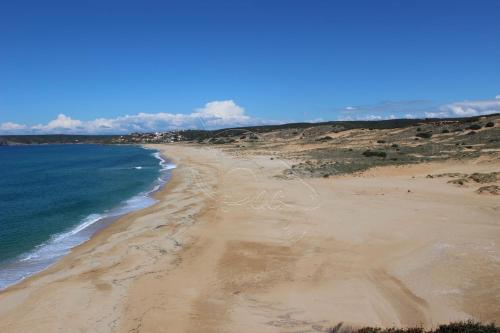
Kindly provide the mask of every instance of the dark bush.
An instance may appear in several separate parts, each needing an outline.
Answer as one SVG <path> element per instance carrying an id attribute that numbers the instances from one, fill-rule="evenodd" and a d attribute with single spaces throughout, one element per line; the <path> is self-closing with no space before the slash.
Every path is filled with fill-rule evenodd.
<path id="1" fill-rule="evenodd" d="M 331 333 L 337 333 L 350 331 L 353 333 L 500 333 L 500 328 L 493 324 L 484 324 L 472 321 L 465 322 L 459 322 L 442 325 L 434 329 L 425 331 L 422 327 L 398 328 L 387 328 L 383 329 L 378 327 L 365 327 L 358 329 L 348 330 L 344 330 L 341 323 L 327 332 Z"/>
<path id="2" fill-rule="evenodd" d="M 494 123 L 493 122 L 489 122 L 484 126 L 487 127 L 494 127 Z"/>
<path id="3" fill-rule="evenodd" d="M 482 126 L 478 124 L 473 124 L 469 126 L 468 129 L 473 130 L 478 130 L 482 128 Z"/>
<path id="4" fill-rule="evenodd" d="M 384 140 L 377 140 L 377 143 L 384 144 L 382 143 L 386 143 L 386 141 Z"/>
<path id="5" fill-rule="evenodd" d="M 440 325 L 437 329 L 432 332 L 434 333 L 493 333 L 500 333 L 500 327 L 496 327 L 493 323 L 488 325 L 472 321 L 468 321 L 466 322 L 462 322 L 452 323 L 444 325 Z"/>
<path id="6" fill-rule="evenodd" d="M 479 120 L 479 117 L 470 117 L 466 119 L 463 121 L 469 123 L 471 122 L 474 122 Z"/>
<path id="7" fill-rule="evenodd" d="M 447 129 L 443 129 L 442 132 L 443 134 L 448 133 L 449 133 L 451 132 Z"/>
<path id="8" fill-rule="evenodd" d="M 471 131 L 466 134 L 468 135 L 474 135 L 478 133 L 474 131 L 473 131 Z"/>
<path id="9" fill-rule="evenodd" d="M 391 147 L 393 148 L 397 148 L 400 146 L 397 144 L 392 144 Z"/>
<path id="10" fill-rule="evenodd" d="M 372 157 L 372 156 L 376 157 L 380 157 L 385 158 L 387 155 L 387 153 L 382 151 L 374 151 L 368 150 L 362 153 L 366 157 Z"/>
<path id="11" fill-rule="evenodd" d="M 420 133 L 417 133 L 416 136 L 422 138 L 430 138 L 432 137 L 432 133 L 430 132 L 424 132 Z"/>

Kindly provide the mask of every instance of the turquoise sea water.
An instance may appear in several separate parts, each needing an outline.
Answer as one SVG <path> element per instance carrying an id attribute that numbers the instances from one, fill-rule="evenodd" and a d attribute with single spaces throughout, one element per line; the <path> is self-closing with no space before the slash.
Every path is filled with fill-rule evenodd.
<path id="1" fill-rule="evenodd" d="M 88 239 L 95 232 L 114 217 L 151 205 L 155 201 L 148 195 L 168 179 L 169 166 L 155 151 L 133 146 L 87 145 L 41 145 L 37 146 L 0 146 L 0 289 L 12 284 L 33 273 L 43 269 L 65 254 L 73 247 Z"/>

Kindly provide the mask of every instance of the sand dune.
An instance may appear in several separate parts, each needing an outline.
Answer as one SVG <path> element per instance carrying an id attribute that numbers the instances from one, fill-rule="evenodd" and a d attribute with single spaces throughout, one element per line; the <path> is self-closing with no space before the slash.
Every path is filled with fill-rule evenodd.
<path id="1" fill-rule="evenodd" d="M 421 325 L 429 327 L 455 320 L 471 318 L 500 323 L 500 225 L 498 196 L 476 194 L 472 188 L 452 186 L 445 178 L 425 178 L 429 173 L 499 171 L 498 161 L 446 162 L 374 169 L 361 174 L 323 179 L 281 178 L 276 176 L 289 167 L 285 161 L 262 155 L 234 156 L 217 149 L 183 145 L 155 146 L 178 164 L 173 179 L 158 195 L 160 202 L 155 206 L 125 216 L 46 271 L 0 293 L 0 332 L 322 332 L 337 324 L 394 326 Z"/>

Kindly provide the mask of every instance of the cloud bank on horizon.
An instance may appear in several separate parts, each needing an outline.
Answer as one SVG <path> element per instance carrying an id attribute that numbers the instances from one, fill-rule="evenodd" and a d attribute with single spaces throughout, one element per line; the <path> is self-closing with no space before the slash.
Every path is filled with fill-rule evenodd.
<path id="1" fill-rule="evenodd" d="M 133 132 L 146 132 L 163 131 L 177 129 L 211 129 L 228 127 L 284 123 L 282 121 L 258 119 L 247 115 L 244 108 L 238 105 L 232 100 L 210 102 L 188 114 L 176 113 L 140 113 L 113 118 L 99 118 L 88 121 L 74 119 L 64 114 L 60 114 L 54 119 L 45 124 L 29 125 L 10 122 L 0 123 L 0 134 L 127 134 Z M 402 118 L 414 119 L 419 118 L 431 118 L 464 117 L 485 115 L 495 113 L 500 113 L 500 94 L 493 99 L 456 102 L 437 106 L 428 101 L 417 100 L 413 101 L 387 101 L 375 105 L 349 106 L 337 110 L 337 120 L 378 120 Z M 314 121 L 326 121 L 321 118 Z"/>
<path id="2" fill-rule="evenodd" d="M 50 121 L 46 124 L 39 124 L 31 126 L 11 122 L 7 122 L 0 124 L 0 133 L 9 134 L 17 133 L 30 134 L 40 134 L 44 133 L 49 134 L 57 133 L 68 134 L 121 134 L 135 132 L 142 132 L 161 131 L 177 129 L 208 129 L 235 126 L 242 126 L 261 123 L 261 120 L 249 116 L 245 114 L 245 109 L 237 104 L 232 100 L 225 100 L 223 101 L 214 101 L 207 103 L 202 107 L 188 114 L 160 112 L 162 113 L 140 113 L 133 115 L 127 115 L 115 118 L 100 118 L 88 121 L 84 121 L 72 118 L 64 114 L 59 114 L 55 119 Z"/>
<path id="3" fill-rule="evenodd" d="M 372 105 L 350 106 L 337 110 L 340 114 L 337 120 L 378 120 L 404 118 L 408 119 L 427 118 L 443 118 L 466 117 L 486 115 L 496 113 L 500 113 L 500 95 L 496 95 L 494 99 L 478 100 L 468 100 L 460 102 L 455 102 L 442 105 L 435 105 L 430 101 L 423 100 L 403 101 L 387 101 Z"/>

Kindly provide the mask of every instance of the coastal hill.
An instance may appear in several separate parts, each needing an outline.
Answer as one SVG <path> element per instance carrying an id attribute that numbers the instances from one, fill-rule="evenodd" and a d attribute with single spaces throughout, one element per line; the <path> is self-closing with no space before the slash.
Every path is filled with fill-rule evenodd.
<path id="1" fill-rule="evenodd" d="M 139 144 L 184 142 L 203 145 L 215 145 L 231 150 L 250 152 L 261 149 L 272 151 L 277 157 L 293 161 L 291 168 L 284 172 L 284 177 L 293 173 L 308 177 L 323 177 L 361 171 L 377 166 L 410 164 L 451 159 L 460 159 L 475 158 L 483 154 L 492 153 L 500 149 L 500 114 L 462 118 L 398 119 L 371 121 L 334 121 L 314 123 L 293 123 L 277 125 L 254 126 L 213 130 L 180 130 L 150 133 L 134 133 L 127 135 L 5 135 L 0 138 L 0 145 L 33 144 L 57 144 L 82 143 L 105 144 Z"/>

